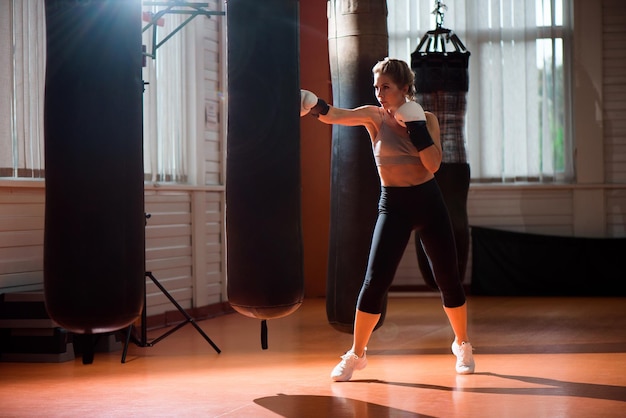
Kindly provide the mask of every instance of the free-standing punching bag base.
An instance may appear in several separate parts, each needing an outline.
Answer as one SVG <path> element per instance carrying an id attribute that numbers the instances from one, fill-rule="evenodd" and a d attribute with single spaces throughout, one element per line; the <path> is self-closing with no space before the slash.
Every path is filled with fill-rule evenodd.
<path id="1" fill-rule="evenodd" d="M 142 309 L 145 274 L 145 251 L 142 128 L 142 95 L 141 0 L 99 0 L 85 1 L 45 0 L 47 46 L 44 107 L 45 165 L 44 288 L 46 308 L 50 317 L 62 327 L 77 334 L 93 334 L 115 331 L 126 327 L 139 317 Z"/>
<path id="2" fill-rule="evenodd" d="M 301 228 L 300 133 L 300 106 L 298 0 L 230 0 L 226 14 L 229 31 L 228 52 L 228 70 L 229 74 L 226 192 L 227 298 L 234 310 L 248 317 L 262 319 L 262 339 L 266 332 L 266 320 L 287 316 L 299 308 L 304 298 L 304 282 Z"/>
<path id="3" fill-rule="evenodd" d="M 329 258 L 326 299 L 327 318 L 331 326 L 342 332 L 353 333 L 356 301 L 365 275 L 370 244 L 377 214 L 377 205 L 380 193 L 380 185 L 371 149 L 371 141 L 365 128 L 334 125 L 332 133 L 331 177 L 331 198 Z M 388 55 L 387 9 L 385 0 L 372 0 L 346 3 L 340 0 L 329 0 L 328 10 L 329 56 L 332 82 L 333 104 L 339 107 L 351 108 L 368 103 L 375 104 L 376 100 L 372 88 L 372 68 L 375 63 Z M 386 309 L 385 305 L 376 329 L 383 324 Z"/>

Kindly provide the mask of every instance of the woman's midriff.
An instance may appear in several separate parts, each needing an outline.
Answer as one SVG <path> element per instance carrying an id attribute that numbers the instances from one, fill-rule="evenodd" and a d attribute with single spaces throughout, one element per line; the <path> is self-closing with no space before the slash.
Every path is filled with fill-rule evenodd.
<path id="1" fill-rule="evenodd" d="M 408 187 L 418 185 L 430 180 L 435 176 L 422 166 L 411 164 L 392 164 L 377 167 L 382 186 L 391 187 Z"/>

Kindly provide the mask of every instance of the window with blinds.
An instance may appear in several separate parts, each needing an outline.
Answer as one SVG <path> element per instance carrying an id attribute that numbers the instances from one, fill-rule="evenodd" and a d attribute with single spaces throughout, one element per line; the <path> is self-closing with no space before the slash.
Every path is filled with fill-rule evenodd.
<path id="1" fill-rule="evenodd" d="M 41 1 L 10 0 L 0 2 L 0 86 L 4 94 L 0 94 L 0 178 L 15 179 L 43 179 L 45 175 L 43 119 L 44 115 L 45 71 L 46 51 L 45 3 Z M 188 51 L 195 46 L 187 39 L 187 30 L 183 28 L 159 47 L 158 58 L 146 58 L 146 65 L 143 70 L 145 86 L 144 101 L 144 168 L 146 181 L 156 182 L 186 183 L 188 179 L 187 169 L 188 130 L 190 123 L 186 94 L 190 84 L 190 71 L 187 58 Z M 160 42 L 182 23 L 188 16 L 170 14 L 159 22 L 156 41 Z M 147 50 L 152 50 L 152 30 L 144 30 L 143 41 Z M 156 6 L 143 6 L 145 12 L 156 11 Z M 148 23 L 144 21 L 136 23 L 145 27 Z"/>
<path id="2" fill-rule="evenodd" d="M 465 124 L 466 147 L 473 182 L 568 182 L 573 180 L 574 173 L 573 164 L 574 155 L 571 125 L 570 51 L 571 35 L 571 0 L 449 0 L 442 2 L 427 0 L 395 0 L 388 3 L 389 55 L 410 62 L 411 55 L 426 32 L 435 28 L 435 11 L 438 4 L 444 3 L 443 27 L 450 29 L 460 38 L 471 53 L 469 61 L 469 86 Z"/>

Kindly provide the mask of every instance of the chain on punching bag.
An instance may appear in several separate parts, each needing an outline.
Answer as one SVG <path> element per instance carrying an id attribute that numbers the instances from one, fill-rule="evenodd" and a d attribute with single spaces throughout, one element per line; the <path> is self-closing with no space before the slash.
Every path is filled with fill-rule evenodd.
<path id="1" fill-rule="evenodd" d="M 118 330 L 131 324 L 142 312 L 145 274 L 144 208 L 142 130 L 142 95 L 141 0 L 45 0 L 47 44 L 44 110 L 45 162 L 44 290 L 46 307 L 51 318 L 67 330 L 81 334 L 101 333 Z"/>
<path id="2" fill-rule="evenodd" d="M 279 318 L 294 312 L 302 304 L 304 291 L 302 241 L 301 232 L 300 115 L 298 0 L 232 0 L 228 2 L 227 19 L 229 31 L 228 48 L 228 69 L 229 81 L 226 194 L 227 262 L 227 294 L 230 305 L 244 316 L 261 319 L 261 341 L 263 348 L 267 347 L 267 319 Z"/>
<path id="3" fill-rule="evenodd" d="M 356 302 L 364 278 L 372 235 L 377 215 L 377 205 L 380 193 L 380 184 L 373 159 L 370 139 L 365 127 L 349 127 L 332 125 L 331 183 L 331 216 L 326 305 L 328 321 L 338 331 L 352 333 Z M 376 62 L 386 57 L 388 52 L 387 8 L 385 0 L 352 1 L 329 0 L 328 11 L 329 54 L 333 97 L 333 105 L 348 108 L 377 103 L 372 88 L 372 68 Z M 383 325 L 386 306 L 376 327 Z"/>

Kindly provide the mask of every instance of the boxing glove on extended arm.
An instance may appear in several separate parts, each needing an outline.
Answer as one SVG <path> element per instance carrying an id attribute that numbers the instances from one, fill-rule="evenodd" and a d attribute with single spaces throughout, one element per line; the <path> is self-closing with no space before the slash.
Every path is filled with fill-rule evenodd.
<path id="1" fill-rule="evenodd" d="M 413 101 L 409 101 L 399 107 L 396 111 L 394 116 L 400 125 L 407 128 L 411 141 L 416 148 L 420 152 L 426 148 L 434 144 L 434 142 L 427 128 L 426 121 L 426 117 L 421 105 Z"/>
<path id="2" fill-rule="evenodd" d="M 303 116 L 310 113 L 312 115 L 318 118 L 320 114 L 325 115 L 328 113 L 330 106 L 322 99 L 318 98 L 315 94 L 309 91 L 301 89 L 301 108 L 300 115 Z"/>

